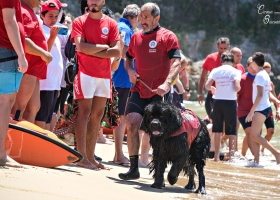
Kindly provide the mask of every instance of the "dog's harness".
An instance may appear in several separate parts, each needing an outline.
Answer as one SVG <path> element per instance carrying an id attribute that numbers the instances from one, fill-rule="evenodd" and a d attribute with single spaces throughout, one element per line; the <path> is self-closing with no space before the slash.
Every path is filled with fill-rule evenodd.
<path id="1" fill-rule="evenodd" d="M 174 137 L 184 133 L 185 132 L 187 132 L 188 137 L 188 141 L 189 149 L 192 143 L 195 139 L 196 138 L 198 133 L 200 129 L 200 123 L 197 117 L 192 110 L 188 109 L 183 110 L 185 111 L 181 111 L 181 115 L 183 119 L 182 125 L 181 125 L 180 129 L 170 136 L 170 137 Z"/>

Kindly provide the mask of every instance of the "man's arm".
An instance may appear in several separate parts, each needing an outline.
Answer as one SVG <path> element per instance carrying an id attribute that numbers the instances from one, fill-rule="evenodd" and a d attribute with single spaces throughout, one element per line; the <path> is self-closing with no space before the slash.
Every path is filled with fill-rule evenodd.
<path id="1" fill-rule="evenodd" d="M 15 15 L 15 9 L 9 8 L 4 8 L 3 10 L 2 8 L 3 20 L 8 37 L 12 45 L 18 56 L 18 61 L 19 67 L 18 71 L 23 73 L 27 71 L 28 65 L 22 45 L 21 41 L 20 34 L 18 26 Z"/>
<path id="2" fill-rule="evenodd" d="M 95 53 L 94 56 L 101 58 L 106 58 L 117 57 L 121 57 L 122 52 L 121 51 L 121 45 L 120 41 L 116 41 L 112 43 L 108 49 Z"/>
<path id="3" fill-rule="evenodd" d="M 47 64 L 51 62 L 52 60 L 52 55 L 48 52 L 43 49 L 35 44 L 30 38 L 25 38 L 26 44 L 26 53 L 37 56 L 41 57 L 41 59 L 45 61 Z"/>
<path id="4" fill-rule="evenodd" d="M 139 73 L 138 75 L 137 73 L 134 69 L 134 58 L 128 55 L 128 54 L 127 52 L 126 57 L 124 64 L 124 67 L 128 74 L 130 79 L 130 82 L 134 84 L 137 82 L 137 78 L 139 77 Z"/>
<path id="5" fill-rule="evenodd" d="M 109 48 L 109 46 L 105 44 L 92 44 L 86 43 L 84 38 L 79 37 L 75 37 L 74 40 L 76 45 L 77 51 L 88 55 L 95 56 L 96 53 L 103 51 Z"/>
<path id="6" fill-rule="evenodd" d="M 235 92 L 239 92 L 241 88 L 240 84 L 240 80 L 234 80 L 234 90 Z"/>
<path id="7" fill-rule="evenodd" d="M 257 85 L 257 96 L 253 105 L 250 110 L 250 111 L 245 120 L 245 122 L 251 122 L 254 115 L 254 113 L 257 107 L 261 101 L 261 100 L 263 97 L 263 93 L 264 87 Z"/>
<path id="8" fill-rule="evenodd" d="M 202 71 L 201 76 L 199 81 L 198 90 L 198 101 L 201 106 L 203 102 L 203 89 L 207 74 L 208 74 L 208 71 L 206 69 L 202 68 Z"/>
<path id="9" fill-rule="evenodd" d="M 157 88 L 155 92 L 160 96 L 164 96 L 167 92 L 168 93 L 171 87 L 172 82 L 175 80 L 178 75 L 180 71 L 181 65 L 180 58 L 172 58 L 171 61 L 171 65 L 169 73 L 164 83 Z"/>
<path id="10" fill-rule="evenodd" d="M 211 87 L 214 81 L 212 78 L 208 78 L 208 80 L 206 82 L 205 86 L 206 90 L 211 91 Z"/>

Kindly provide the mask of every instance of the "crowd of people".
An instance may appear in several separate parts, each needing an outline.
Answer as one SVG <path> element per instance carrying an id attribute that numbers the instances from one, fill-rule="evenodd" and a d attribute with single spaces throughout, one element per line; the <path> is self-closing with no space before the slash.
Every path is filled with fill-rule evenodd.
<path id="1" fill-rule="evenodd" d="M 95 154 L 96 143 L 102 129 L 100 125 L 107 99 L 112 97 L 112 86 L 118 91 L 118 109 L 121 123 L 113 132 L 115 144 L 114 163 L 129 168 L 128 172 L 119 174 L 119 178 L 126 180 L 136 179 L 140 177 L 139 166 L 147 166 L 149 162 L 148 155 L 150 147 L 148 135 L 139 129 L 142 121 L 145 106 L 154 101 L 167 101 L 174 104 L 180 109 L 184 109 L 183 100 L 188 100 L 190 93 L 188 76 L 186 68 L 188 60 L 182 53 L 178 39 L 172 31 L 160 26 L 160 9 L 157 4 L 149 2 L 140 7 L 135 4 L 130 4 L 125 7 L 121 17 L 117 22 L 113 17 L 113 12 L 105 6 L 105 0 L 81 0 L 81 9 L 82 15 L 74 19 L 70 13 L 66 14 L 62 9 L 68 5 L 57 0 L 48 0 L 41 3 L 37 0 L 12 0 L 8 1 L 0 0 L 0 166 L 20 167 L 19 163 L 10 158 L 5 151 L 5 141 L 10 117 L 17 120 L 26 120 L 48 130 L 53 130 L 59 115 L 64 113 L 64 103 L 69 95 L 69 90 L 73 90 L 73 94 L 78 104 L 77 117 L 74 124 L 76 141 L 76 150 L 82 154 L 83 159 L 75 165 L 82 167 L 96 170 L 109 168 L 102 164 Z M 237 133 L 240 122 L 246 134 L 243 142 L 242 153 L 244 156 L 249 147 L 255 158 L 255 163 L 259 163 L 260 146 L 269 150 L 275 157 L 278 165 L 280 161 L 280 152 L 269 143 L 273 134 L 274 124 L 270 101 L 276 106 L 276 118 L 280 119 L 279 101 L 276 97 L 273 85 L 269 77 L 271 66 L 265 60 L 263 53 L 257 52 L 247 60 L 247 73 L 241 63 L 242 55 L 242 50 L 236 47 L 230 49 L 230 42 L 228 38 L 222 37 L 217 40 L 217 52 L 208 55 L 202 67 L 202 72 L 198 89 L 198 101 L 201 106 L 204 99 L 203 90 L 204 86 L 208 91 L 205 101 L 205 109 L 211 123 L 209 131 L 213 133 L 212 142 L 212 150 L 214 161 L 219 161 L 221 157 L 220 152 L 221 143 L 229 138 L 229 160 L 237 150 Z M 65 47 L 70 42 L 74 47 L 74 52 L 78 65 L 78 72 L 72 85 L 66 84 L 64 75 L 69 58 L 74 56 L 65 55 Z M 129 158 L 124 155 L 122 145 L 125 132 L 127 133 L 127 142 Z M 268 129 L 266 137 L 261 137 L 261 128 L 264 123 Z M 68 33 L 61 32 L 62 27 L 68 27 Z M 139 159 L 140 144 L 142 153 Z"/>

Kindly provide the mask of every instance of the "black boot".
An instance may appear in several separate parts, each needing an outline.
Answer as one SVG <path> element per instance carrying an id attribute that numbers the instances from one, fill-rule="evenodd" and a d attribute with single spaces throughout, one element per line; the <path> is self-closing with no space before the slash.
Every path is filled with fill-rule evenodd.
<path id="1" fill-rule="evenodd" d="M 121 173 L 119 174 L 119 178 L 125 180 L 132 180 L 140 178 L 140 175 L 138 165 L 138 160 L 139 156 L 137 155 L 133 155 L 135 156 L 130 156 L 130 168 L 128 172 L 126 173 Z"/>

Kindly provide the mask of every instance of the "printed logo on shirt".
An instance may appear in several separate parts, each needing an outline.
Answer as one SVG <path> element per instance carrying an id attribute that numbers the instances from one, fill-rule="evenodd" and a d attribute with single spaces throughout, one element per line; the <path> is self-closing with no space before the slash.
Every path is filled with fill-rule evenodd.
<path id="1" fill-rule="evenodd" d="M 103 27 L 105 28 L 102 28 L 102 32 L 105 36 L 106 35 L 109 33 L 109 29 L 107 27 Z"/>
<path id="2" fill-rule="evenodd" d="M 157 42 L 155 40 L 151 40 L 153 41 L 150 41 L 149 46 L 151 48 L 155 48 L 157 46 Z"/>

